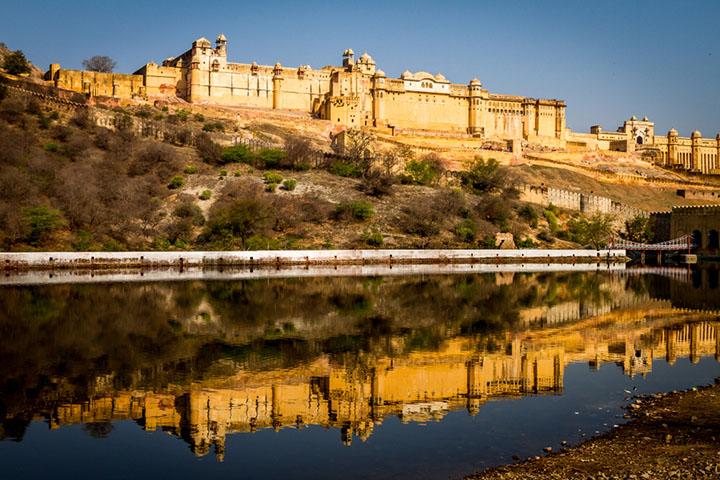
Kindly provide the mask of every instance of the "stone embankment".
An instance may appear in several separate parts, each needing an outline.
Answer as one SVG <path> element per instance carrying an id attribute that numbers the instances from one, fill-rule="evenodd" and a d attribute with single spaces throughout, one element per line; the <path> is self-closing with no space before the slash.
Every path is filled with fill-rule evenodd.
<path id="1" fill-rule="evenodd" d="M 182 267 L 198 266 L 205 267 L 232 266 L 259 267 L 265 266 L 322 265 L 422 264 L 489 263 L 622 263 L 626 261 L 626 250 L 553 250 L 533 249 L 511 250 L 472 250 L 468 249 L 446 250 L 304 250 L 282 251 L 185 251 L 163 252 L 36 252 L 0 253 L 0 270 L 9 271 L 60 269 L 96 269 Z"/>
<path id="2" fill-rule="evenodd" d="M 564 479 L 720 479 L 720 384 L 686 391 L 638 397 L 629 405 L 627 416 L 633 420 L 607 433 L 575 447 L 545 456 L 538 456 L 518 464 L 494 468 L 465 478 L 468 480 Z"/>

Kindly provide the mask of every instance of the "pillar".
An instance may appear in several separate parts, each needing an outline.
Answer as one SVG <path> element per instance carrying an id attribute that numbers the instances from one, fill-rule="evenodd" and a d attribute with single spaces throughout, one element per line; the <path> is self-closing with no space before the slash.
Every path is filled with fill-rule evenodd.
<path id="1" fill-rule="evenodd" d="M 715 161 L 713 167 L 713 169 L 720 169 L 720 134 L 719 132 L 716 136 L 716 154 Z"/>
<path id="2" fill-rule="evenodd" d="M 480 96 L 482 87 L 481 82 L 477 79 L 473 79 L 468 86 L 468 109 L 468 133 L 472 135 L 480 135 L 482 132 L 480 124 L 480 118 L 481 100 Z"/>
<path id="3" fill-rule="evenodd" d="M 677 166 L 679 162 L 678 157 L 678 151 L 677 147 L 678 143 L 678 133 L 675 129 L 671 129 L 668 133 L 668 155 L 667 162 L 668 166 L 673 168 Z"/>
<path id="4" fill-rule="evenodd" d="M 384 126 L 384 105 L 386 92 L 385 89 L 385 74 L 380 70 L 375 72 L 374 86 L 372 95 L 373 101 L 373 125 L 376 127 Z"/>
<path id="5" fill-rule="evenodd" d="M 703 168 L 704 166 L 702 161 L 700 144 L 701 138 L 701 133 L 697 130 L 692 133 L 691 137 L 691 141 L 692 147 L 691 154 L 690 171 L 701 171 L 704 173 L 706 173 Z"/>
<path id="6" fill-rule="evenodd" d="M 276 63 L 274 68 L 273 85 L 273 109 L 278 109 L 282 108 L 282 66 L 278 63 Z"/>

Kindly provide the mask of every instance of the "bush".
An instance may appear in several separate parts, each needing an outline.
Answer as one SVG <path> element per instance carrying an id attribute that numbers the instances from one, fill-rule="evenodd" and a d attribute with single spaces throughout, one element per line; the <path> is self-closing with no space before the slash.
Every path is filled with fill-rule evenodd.
<path id="1" fill-rule="evenodd" d="M 282 182 L 282 188 L 287 191 L 291 191 L 295 190 L 297 183 L 297 181 L 293 179 L 287 179 Z"/>
<path id="2" fill-rule="evenodd" d="M 521 239 L 516 242 L 516 247 L 519 248 L 534 248 L 538 245 L 531 238 L 527 237 Z"/>
<path id="3" fill-rule="evenodd" d="M 26 232 L 25 241 L 31 245 L 39 245 L 44 241 L 56 230 L 66 225 L 61 211 L 45 206 L 23 208 L 22 213 Z"/>
<path id="4" fill-rule="evenodd" d="M 557 214 L 551 209 L 549 208 L 543 212 L 545 218 L 548 223 L 550 230 L 553 234 L 557 233 L 559 227 Z"/>
<path id="5" fill-rule="evenodd" d="M 437 155 L 429 154 L 420 159 L 410 160 L 405 167 L 405 174 L 404 178 L 407 183 L 423 185 L 437 185 L 441 176 L 445 170 L 443 166 L 442 161 Z"/>
<path id="6" fill-rule="evenodd" d="M 311 142 L 307 139 L 302 137 L 289 137 L 285 142 L 286 161 L 289 168 L 295 170 L 306 170 L 310 169 L 319 153 L 313 149 Z"/>
<path id="7" fill-rule="evenodd" d="M 195 121 L 202 122 L 200 123 L 205 122 L 205 118 L 203 114 L 196 113 L 194 116 Z"/>
<path id="8" fill-rule="evenodd" d="M 223 132 L 225 131 L 225 127 L 223 123 L 219 122 L 215 121 L 217 122 L 209 122 L 204 124 L 202 130 L 205 132 L 212 132 L 214 131 Z"/>
<path id="9" fill-rule="evenodd" d="M 53 142 L 49 142 L 45 144 L 44 143 L 43 147 L 45 151 L 54 153 L 59 151 L 59 145 Z"/>
<path id="10" fill-rule="evenodd" d="M 357 178 L 361 177 L 363 172 L 360 166 L 354 163 L 349 162 L 345 161 L 338 160 L 333 162 L 332 162 L 328 170 L 331 173 L 342 177 L 346 177 Z"/>
<path id="11" fill-rule="evenodd" d="M 265 172 L 263 175 L 263 179 L 264 183 L 269 184 L 278 184 L 282 182 L 284 177 L 280 174 L 276 172 Z"/>
<path id="12" fill-rule="evenodd" d="M 505 170 L 500 168 L 499 164 L 494 158 L 487 161 L 477 157 L 474 162 L 467 171 L 461 172 L 460 177 L 462 185 L 475 193 L 483 193 L 501 190 L 504 186 L 506 181 L 506 175 Z"/>
<path id="13" fill-rule="evenodd" d="M 375 247 L 380 247 L 384 245 L 384 240 L 383 236 L 378 229 L 372 229 L 364 232 L 362 238 L 365 243 L 370 246 Z"/>
<path id="14" fill-rule="evenodd" d="M 196 149 L 203 162 L 214 165 L 226 163 L 223 158 L 224 154 L 223 148 L 212 140 L 209 135 L 203 133 L 198 135 L 195 142 Z"/>
<path id="15" fill-rule="evenodd" d="M 369 171 L 359 186 L 359 190 L 370 196 L 379 197 L 392 194 L 392 188 L 396 181 L 396 179 L 393 175 L 389 175 L 379 170 L 374 169 Z"/>
<path id="16" fill-rule="evenodd" d="M 335 216 L 338 219 L 352 219 L 362 221 L 369 219 L 374 213 L 374 209 L 371 203 L 361 201 L 354 201 L 350 202 L 342 202 L 336 207 Z"/>
<path id="17" fill-rule="evenodd" d="M 147 107 L 142 107 L 135 112 L 135 116 L 146 119 L 151 117 L 153 113 L 151 109 Z"/>
<path id="18" fill-rule="evenodd" d="M 189 219 L 194 226 L 201 226 L 205 223 L 205 219 L 201 209 L 198 205 L 191 201 L 186 201 L 180 204 L 174 209 L 173 215 L 178 218 Z"/>
<path id="19" fill-rule="evenodd" d="M 237 177 L 241 177 L 242 175 L 242 171 L 238 170 L 237 169 L 234 173 L 234 176 Z"/>
<path id="20" fill-rule="evenodd" d="M 238 144 L 231 147 L 227 147 L 222 150 L 222 163 L 226 164 L 229 163 L 243 163 L 253 165 L 254 156 L 253 153 L 249 147 L 243 144 Z"/>
<path id="21" fill-rule="evenodd" d="M 258 168 L 277 168 L 287 166 L 283 164 L 287 156 L 285 151 L 275 148 L 262 148 L 256 153 L 254 165 Z"/>
<path id="22" fill-rule="evenodd" d="M 212 194 L 212 192 L 211 191 L 206 189 L 207 190 L 203 190 L 199 195 L 199 199 L 202 200 L 208 200 L 211 198 Z"/>
<path id="23" fill-rule="evenodd" d="M 167 188 L 173 190 L 173 189 L 177 189 L 183 186 L 184 182 L 184 178 L 182 176 L 176 175 L 170 181 L 167 186 Z"/>
<path id="24" fill-rule="evenodd" d="M 184 173 L 189 175 L 194 174 L 195 174 L 198 172 L 198 168 L 194 165 L 187 165 L 184 169 Z"/>
<path id="25" fill-rule="evenodd" d="M 31 73 L 31 67 L 24 54 L 21 50 L 17 50 L 6 56 L 4 60 L 3 67 L 7 73 L 14 75 L 19 75 Z"/>
<path id="26" fill-rule="evenodd" d="M 265 191 L 270 193 L 274 193 L 277 187 L 277 183 L 267 183 L 265 186 Z"/>
<path id="27" fill-rule="evenodd" d="M 478 214 L 484 219 L 503 229 L 507 228 L 507 224 L 512 217 L 512 203 L 505 198 L 493 195 L 484 195 L 477 206 Z"/>
<path id="28" fill-rule="evenodd" d="M 219 172 L 219 176 L 222 177 L 220 178 L 227 177 L 228 173 L 229 172 L 225 169 L 221 169 Z"/>
<path id="29" fill-rule="evenodd" d="M 470 243 L 474 242 L 477 234 L 477 227 L 474 222 L 470 219 L 465 219 L 455 226 L 454 232 L 457 238 L 461 241 L 466 243 Z"/>
<path id="30" fill-rule="evenodd" d="M 76 110 L 75 114 L 71 117 L 71 123 L 81 129 L 86 129 L 92 122 L 88 111 L 84 107 Z"/>
<path id="31" fill-rule="evenodd" d="M 532 228 L 536 228 L 537 227 L 539 215 L 534 207 L 528 204 L 525 204 L 519 209 L 518 214 L 519 216 L 527 221 Z"/>

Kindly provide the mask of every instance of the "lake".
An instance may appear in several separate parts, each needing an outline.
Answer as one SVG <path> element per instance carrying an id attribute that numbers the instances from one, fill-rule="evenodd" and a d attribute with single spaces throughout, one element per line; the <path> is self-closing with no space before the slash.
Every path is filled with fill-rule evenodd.
<path id="1" fill-rule="evenodd" d="M 3 478 L 313 478 L 459 478 L 486 467 L 541 453 L 543 448 L 576 443 L 625 422 L 623 408 L 635 394 L 683 389 L 714 382 L 720 374 L 720 297 L 717 268 L 531 272 L 497 267 L 504 271 L 354 275 L 336 268 L 331 276 L 319 276 L 260 272 L 217 275 L 211 279 L 179 275 L 171 279 L 72 276 L 36 276 L 32 282 L 6 280 L 0 288 L 0 461 Z"/>

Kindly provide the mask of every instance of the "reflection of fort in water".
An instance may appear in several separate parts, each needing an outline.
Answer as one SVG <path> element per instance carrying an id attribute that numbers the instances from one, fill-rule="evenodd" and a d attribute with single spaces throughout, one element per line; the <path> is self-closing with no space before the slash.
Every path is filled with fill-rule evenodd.
<path id="1" fill-rule="evenodd" d="M 239 365 L 231 365 L 234 375 L 206 380 L 184 387 L 168 387 L 161 393 L 142 391 L 116 391 L 103 387 L 113 379 L 99 378 L 94 399 L 87 402 L 60 404 L 50 415 L 51 428 L 76 423 L 104 422 L 121 419 L 135 419 L 149 431 L 160 428 L 185 438 L 196 455 L 206 455 L 213 446 L 218 459 L 223 459 L 226 434 L 266 429 L 301 428 L 310 425 L 339 428 L 343 442 L 350 444 L 354 435 L 365 441 L 386 416 L 398 416 L 403 421 L 423 422 L 440 419 L 451 410 L 465 409 L 474 416 L 484 402 L 495 397 L 561 392 L 564 368 L 568 363 L 583 361 L 595 369 L 605 362 L 614 362 L 629 376 L 650 373 L 653 359 L 663 357 L 671 364 L 683 356 L 697 364 L 701 356 L 713 355 L 720 360 L 719 321 L 699 321 L 691 315 L 683 319 L 690 322 L 681 324 L 664 302 L 651 302 L 646 307 L 661 322 L 647 322 L 635 311 L 610 313 L 561 327 L 527 331 L 519 334 L 507 334 L 507 342 L 500 350 L 489 353 L 480 352 L 473 338 L 448 339 L 437 351 L 416 351 L 397 358 L 360 354 L 360 359 L 337 365 L 324 356 L 297 368 L 250 372 Z M 393 338 L 389 342 L 402 342 L 402 338 Z"/>

